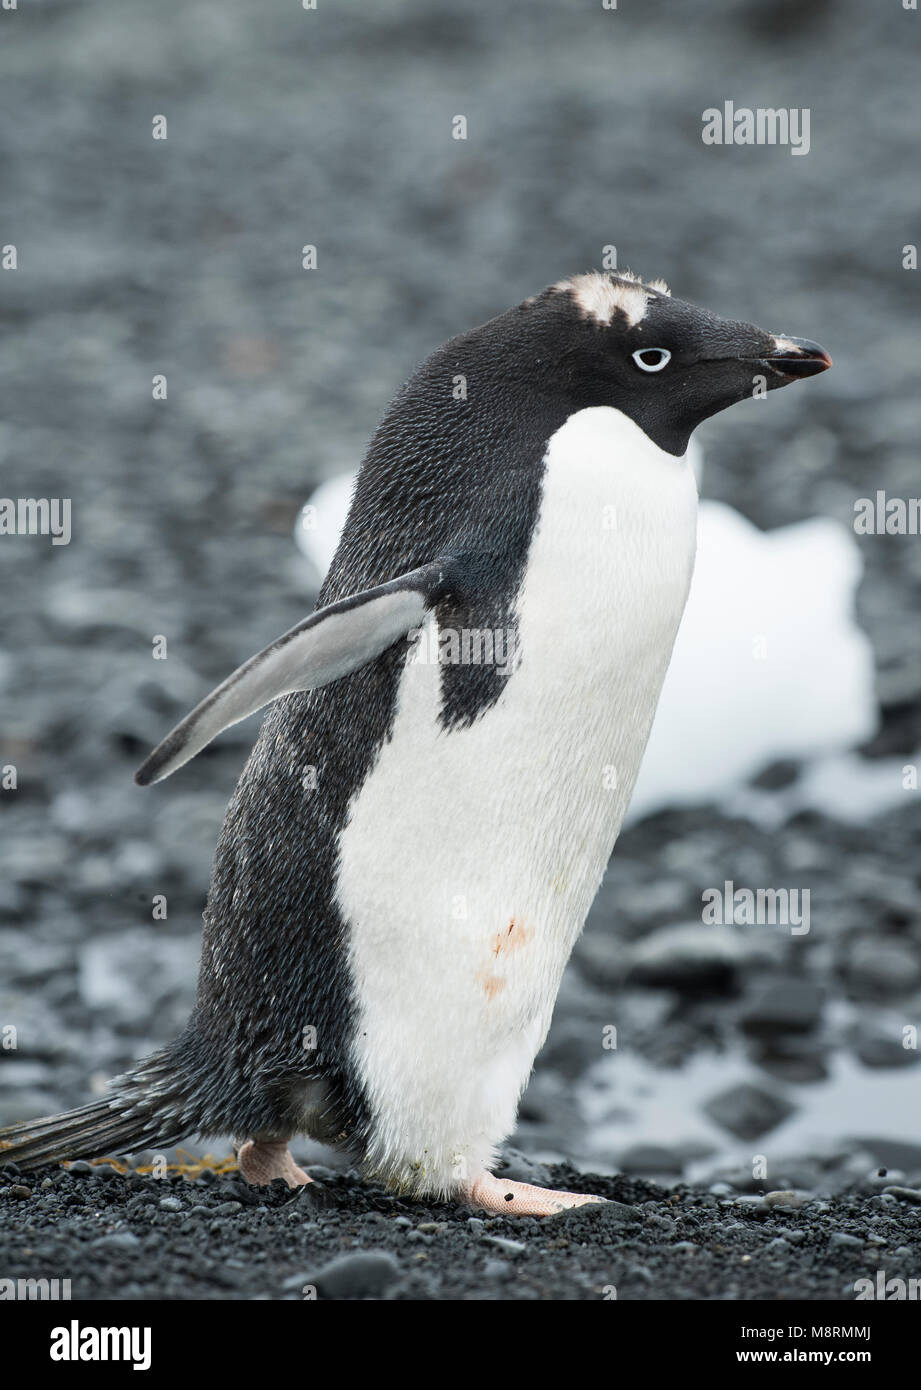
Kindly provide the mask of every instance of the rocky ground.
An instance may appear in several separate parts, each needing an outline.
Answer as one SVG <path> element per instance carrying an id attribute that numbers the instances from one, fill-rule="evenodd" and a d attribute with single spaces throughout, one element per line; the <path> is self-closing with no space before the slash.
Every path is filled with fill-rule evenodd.
<path id="1" fill-rule="evenodd" d="M 506 1170 L 564 1185 L 573 1184 L 609 1199 L 603 1206 L 582 1208 L 545 1221 L 486 1217 L 458 1207 L 405 1202 L 326 1169 L 315 1169 L 316 1185 L 292 1193 L 280 1182 L 259 1193 L 233 1177 L 205 1169 L 197 1179 L 152 1177 L 84 1164 L 28 1175 L 0 1189 L 4 1277 L 70 1278 L 72 1299 L 261 1299 L 526 1300 L 771 1299 L 855 1300 L 855 1282 L 885 1270 L 886 1280 L 917 1278 L 921 1171 L 912 1188 L 891 1182 L 884 1171 L 825 1200 L 797 1190 L 774 1190 L 760 1196 L 737 1192 L 727 1184 L 670 1190 L 627 1176 L 588 1178 L 561 1164 L 545 1171 L 514 1154 Z"/>
<path id="2" fill-rule="evenodd" d="M 677 3 L 591 14 L 574 5 L 415 3 L 253 9 L 249 4 L 46 3 L 3 14 L 3 103 L 21 118 L 4 123 L 1 244 L 18 244 L 19 269 L 0 273 L 3 493 L 73 498 L 73 542 L 3 538 L 0 765 L 18 769 L 0 804 L 0 1124 L 75 1104 L 181 1027 L 191 1002 L 210 852 L 253 731 L 239 725 L 172 783 L 141 793 L 130 773 L 164 730 L 243 657 L 305 614 L 315 591 L 290 542 L 295 514 L 316 481 L 353 465 L 392 391 L 432 345 L 618 246 L 621 263 L 668 279 L 683 297 L 827 344 L 837 365 L 816 385 L 733 411 L 705 427 L 706 490 L 768 527 L 823 513 L 850 524 L 855 496 L 917 493 L 916 281 L 900 260 L 918 225 L 908 168 L 917 150 L 914 16 L 858 3 L 699 0 L 692 27 Z M 599 1298 L 611 1283 L 621 1298 L 844 1298 L 864 1272 L 921 1275 L 918 1051 L 904 1045 L 904 1028 L 921 1024 L 920 793 L 908 790 L 897 808 L 871 820 L 803 814 L 767 830 L 714 806 L 657 815 L 626 831 L 567 978 L 514 1142 L 537 1159 L 577 1162 L 577 1183 L 621 1204 L 536 1226 L 401 1203 L 330 1170 L 316 1192 L 256 1197 L 226 1174 L 162 1180 L 79 1171 L 4 1176 L 0 1197 L 0 1273 L 70 1277 L 83 1297 L 299 1298 L 306 1282 L 328 1295 L 398 1298 Z M 911 537 L 864 537 L 859 610 L 877 660 L 881 731 L 863 757 L 912 759 L 921 741 L 921 542 Z M 806 937 L 728 929 L 700 944 L 700 889 L 723 882 L 810 885 L 813 927 Z M 780 149 L 702 149 L 700 111 L 726 99 L 813 108 L 813 151 L 801 160 Z M 775 765 L 759 779 L 767 795 L 802 776 L 799 765 Z M 767 1205 L 761 1193 L 797 1190 L 800 1206 Z M 458 110 L 470 119 L 465 145 L 445 133 Z M 300 247 L 318 245 L 319 271 L 300 270 Z M 151 141 L 151 120 L 168 115 L 168 141 Z M 168 400 L 151 400 L 151 378 L 167 374 Z M 169 641 L 165 663 L 150 657 L 158 634 Z"/>

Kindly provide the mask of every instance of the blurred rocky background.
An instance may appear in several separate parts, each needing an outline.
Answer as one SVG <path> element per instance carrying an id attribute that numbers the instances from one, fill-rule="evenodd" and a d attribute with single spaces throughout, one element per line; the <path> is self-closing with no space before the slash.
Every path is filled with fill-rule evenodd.
<path id="1" fill-rule="evenodd" d="M 32 1 L 0 14 L 0 244 L 17 246 L 18 268 L 0 271 L 0 493 L 73 498 L 71 545 L 23 535 L 0 539 L 0 764 L 17 768 L 18 789 L 0 792 L 0 1024 L 16 1027 L 17 1050 L 0 1050 L 0 1123 L 75 1104 L 182 1027 L 193 997 L 201 914 L 221 815 L 254 734 L 250 724 L 231 731 L 173 781 L 143 793 L 130 780 L 141 757 L 207 689 L 311 606 L 317 585 L 291 540 L 299 507 L 318 482 L 355 466 L 391 394 L 433 346 L 569 273 L 601 264 L 602 247 L 615 244 L 620 262 L 719 312 L 822 341 L 837 363 L 820 381 L 739 407 L 703 427 L 704 491 L 766 529 L 826 516 L 851 532 L 855 497 L 919 494 L 918 273 L 902 269 L 903 245 L 918 241 L 918 14 L 858 0 L 648 0 L 605 10 L 599 0 L 369 0 L 317 6 L 237 0 Z M 849 782 L 817 802 L 794 794 L 810 775 L 809 758 L 772 760 L 731 797 L 636 818 L 624 834 L 562 990 L 552 1031 L 523 1105 L 517 1144 L 538 1160 L 564 1155 L 596 1171 L 704 1179 L 737 1188 L 841 1186 L 883 1165 L 909 1183 L 921 1180 L 918 1052 L 904 1042 L 921 1022 L 920 793 L 902 782 L 921 742 L 921 537 L 855 538 L 864 569 L 856 606 L 875 664 L 875 734 L 856 753 Z M 700 113 L 723 104 L 811 109 L 811 150 L 704 147 Z M 811 929 L 703 926 L 700 895 L 724 884 L 809 888 Z M 317 246 L 317 270 L 301 269 L 303 245 Z M 451 139 L 454 115 L 467 116 L 467 141 Z M 168 399 L 151 398 L 155 375 L 167 376 Z M 151 658 L 156 635 L 168 638 L 168 660 Z M 166 895 L 167 920 L 152 919 L 154 896 Z M 767 1161 L 767 1183 L 752 1177 L 757 1154 Z M 169 138 L 151 138 L 162 114 Z"/>

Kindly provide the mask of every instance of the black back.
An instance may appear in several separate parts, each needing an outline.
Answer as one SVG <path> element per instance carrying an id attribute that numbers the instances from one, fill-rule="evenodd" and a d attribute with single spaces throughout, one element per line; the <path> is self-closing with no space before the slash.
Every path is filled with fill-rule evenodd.
<path id="1" fill-rule="evenodd" d="M 367 1116 L 359 1079 L 352 1074 L 348 1054 L 356 1007 L 346 956 L 346 928 L 335 902 L 338 837 L 346 822 L 349 803 L 366 778 L 391 727 L 406 644 L 399 643 L 369 665 L 321 690 L 285 697 L 272 707 L 231 801 L 218 843 L 207 906 L 197 1007 L 184 1043 L 216 1104 L 226 1106 L 226 1117 L 208 1126 L 244 1134 L 293 1131 L 302 1114 L 305 1081 L 323 1078 L 328 1135 L 348 1135 L 360 1151 Z M 427 360 L 397 396 L 374 437 L 360 471 L 345 531 L 318 600 L 318 607 L 385 581 L 448 553 L 462 554 L 470 582 L 463 603 L 445 601 L 437 610 L 440 624 L 458 629 L 515 628 L 515 603 L 539 506 L 543 457 L 548 439 L 578 405 L 556 385 L 548 354 L 525 328 L 536 319 L 531 306 L 522 306 L 444 345 Z M 443 666 L 443 720 L 448 727 L 469 723 L 495 703 L 506 678 L 490 665 Z M 316 1028 L 317 1049 L 304 1050 L 303 1029 Z M 305 768 L 317 769 L 316 790 L 303 788 Z M 466 399 L 455 399 L 456 377 L 466 377 Z"/>

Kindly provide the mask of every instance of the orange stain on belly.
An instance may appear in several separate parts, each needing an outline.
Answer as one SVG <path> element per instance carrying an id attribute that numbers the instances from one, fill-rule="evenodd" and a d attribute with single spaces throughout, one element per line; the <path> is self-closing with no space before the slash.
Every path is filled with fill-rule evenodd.
<path id="1" fill-rule="evenodd" d="M 513 917 L 507 926 L 494 934 L 491 942 L 490 953 L 494 960 L 498 961 L 515 953 L 527 943 L 530 933 L 518 919 Z M 493 965 L 478 971 L 476 978 L 488 1000 L 492 1000 L 505 989 L 507 981 L 500 975 L 495 973 Z"/>
<path id="2" fill-rule="evenodd" d="M 497 957 L 513 953 L 525 945 L 529 938 L 529 933 L 522 923 L 516 918 L 512 918 L 507 928 L 496 933 L 493 940 L 493 955 Z"/>
<path id="3" fill-rule="evenodd" d="M 476 979 L 481 985 L 486 998 L 491 1001 L 506 988 L 506 981 L 500 977 L 492 974 L 487 970 L 482 970 L 477 973 Z"/>

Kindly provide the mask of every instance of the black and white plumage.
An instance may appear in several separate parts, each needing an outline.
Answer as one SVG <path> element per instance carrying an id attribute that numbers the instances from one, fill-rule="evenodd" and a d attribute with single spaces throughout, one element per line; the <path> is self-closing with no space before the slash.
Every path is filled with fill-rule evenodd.
<path id="1" fill-rule="evenodd" d="M 0 1156 L 22 1164 L 172 1143 L 193 1132 L 234 1135 L 275 1152 L 298 1132 L 341 1143 L 369 1175 L 411 1192 L 461 1196 L 498 1209 L 542 1212 L 586 1199 L 496 1184 L 489 1174 L 496 1145 L 514 1125 L 518 1100 L 547 1029 L 563 969 L 596 891 L 628 805 L 687 593 L 694 558 L 696 488 L 683 454 L 699 421 L 752 394 L 756 377 L 770 390 L 831 365 L 819 346 L 716 317 L 629 275 L 591 274 L 561 283 L 437 349 L 399 393 L 371 442 L 316 613 L 241 667 L 166 738 L 137 775 L 142 784 L 169 774 L 232 722 L 272 704 L 228 809 L 214 860 L 196 1008 L 181 1038 L 116 1082 L 111 1097 L 75 1112 L 3 1132 Z M 490 634 L 514 660 L 455 660 L 465 634 Z"/>

